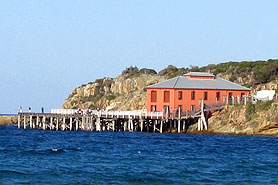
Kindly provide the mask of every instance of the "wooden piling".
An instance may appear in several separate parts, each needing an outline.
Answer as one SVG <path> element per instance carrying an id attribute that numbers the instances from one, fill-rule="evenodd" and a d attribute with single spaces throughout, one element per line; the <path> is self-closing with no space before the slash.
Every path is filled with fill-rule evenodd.
<path id="1" fill-rule="evenodd" d="M 115 120 L 113 120 L 112 123 L 112 129 L 114 133 L 115 130 Z"/>
<path id="2" fill-rule="evenodd" d="M 43 130 L 46 130 L 46 119 L 44 115 L 43 118 L 42 122 L 43 126 Z"/>
<path id="3" fill-rule="evenodd" d="M 20 129 L 21 124 L 20 123 L 21 117 L 22 116 L 18 115 L 18 128 Z"/>
<path id="4" fill-rule="evenodd" d="M 50 130 L 54 129 L 53 128 L 53 117 L 50 117 Z"/>
<path id="5" fill-rule="evenodd" d="M 96 122 L 96 131 L 101 131 L 101 126 L 100 117 L 97 117 Z"/>
<path id="6" fill-rule="evenodd" d="M 39 125 L 39 116 L 37 116 L 36 123 L 37 128 Z"/>
<path id="7" fill-rule="evenodd" d="M 70 128 L 69 128 L 71 132 L 72 130 L 72 117 L 70 117 Z"/>
<path id="8" fill-rule="evenodd" d="M 181 124 L 181 110 L 179 106 L 178 113 L 178 124 L 177 122 L 178 126 L 178 133 L 180 133 L 181 129 L 180 130 Z"/>
<path id="9" fill-rule="evenodd" d="M 30 125 L 29 124 L 30 128 L 31 130 L 33 126 L 32 119 L 32 115 L 30 115 L 29 117 L 30 121 L 29 119 Z"/>
<path id="10" fill-rule="evenodd" d="M 24 116 L 24 129 L 26 129 L 26 116 Z"/>
<path id="11" fill-rule="evenodd" d="M 56 121 L 56 131 L 60 130 L 59 129 L 59 118 L 57 118 Z"/>
<path id="12" fill-rule="evenodd" d="M 77 118 L 75 118 L 76 126 L 76 131 L 78 131 L 79 127 L 79 119 Z"/>
<path id="13" fill-rule="evenodd" d="M 63 132 L 66 128 L 66 119 L 67 118 L 63 117 L 63 121 L 62 128 Z"/>

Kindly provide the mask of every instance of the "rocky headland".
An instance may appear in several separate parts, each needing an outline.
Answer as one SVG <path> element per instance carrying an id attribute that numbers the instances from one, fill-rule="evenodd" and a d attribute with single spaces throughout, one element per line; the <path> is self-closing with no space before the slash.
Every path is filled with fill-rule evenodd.
<path id="1" fill-rule="evenodd" d="M 191 66 L 188 68 L 180 68 L 170 65 L 166 68 L 158 72 L 152 69 L 132 67 L 125 69 L 120 75 L 115 78 L 102 78 L 75 88 L 65 101 L 61 108 L 100 108 L 108 110 L 146 110 L 146 86 L 157 83 L 176 76 L 184 74 L 191 71 L 211 72 L 217 76 L 234 82 L 252 89 L 252 93 L 256 93 L 257 90 L 266 89 L 277 89 L 278 85 L 278 60 L 270 60 L 266 61 L 254 61 L 232 62 L 222 63 L 215 65 L 210 65 L 203 67 Z M 277 101 L 259 103 L 255 105 L 251 104 L 246 106 L 240 105 L 228 106 L 220 112 L 216 112 L 208 119 L 209 125 L 208 131 L 202 133 L 235 134 L 260 135 L 278 135 L 278 128 Z M 197 125 L 189 126 L 188 133 L 195 133 Z"/>
<path id="2" fill-rule="evenodd" d="M 213 133 L 216 134 L 223 134 L 246 135 L 267 135 L 278 136 L 278 101 L 269 101 L 267 102 L 260 102 L 256 104 L 241 105 L 231 106 L 233 105 L 226 106 L 223 110 L 215 112 L 212 115 L 208 120 L 208 130 L 202 132 L 205 134 Z M 188 132 L 191 133 L 198 133 L 196 124 L 189 127 Z"/>
<path id="3" fill-rule="evenodd" d="M 8 125 L 17 124 L 17 116 L 0 116 L 0 125 Z"/>

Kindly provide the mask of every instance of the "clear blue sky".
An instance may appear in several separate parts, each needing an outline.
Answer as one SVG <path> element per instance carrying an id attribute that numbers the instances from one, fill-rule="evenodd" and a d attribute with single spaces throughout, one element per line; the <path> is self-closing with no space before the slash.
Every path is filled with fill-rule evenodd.
<path id="1" fill-rule="evenodd" d="M 209 64 L 231 61 L 254 60 L 266 60 L 270 58 L 278 58 L 278 1 L 274 0 L 260 1 L 253 0 L 223 1 L 215 1 L 135 0 L 109 0 L 89 1 L 65 0 L 54 1 L 50 0 L 9 0 L 0 2 L 0 113 L 16 113 L 21 105 L 26 110 L 30 105 L 37 112 L 43 105 L 47 111 L 51 108 L 60 108 L 68 94 L 76 87 L 102 77 L 114 77 L 127 67 L 132 66 L 152 68 L 158 71 L 172 64 L 182 68 L 191 65 L 203 66 Z"/>

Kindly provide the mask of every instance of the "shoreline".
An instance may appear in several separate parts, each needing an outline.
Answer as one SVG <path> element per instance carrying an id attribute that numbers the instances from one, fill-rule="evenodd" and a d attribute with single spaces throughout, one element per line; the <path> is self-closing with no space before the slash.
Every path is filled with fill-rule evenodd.
<path id="1" fill-rule="evenodd" d="M 253 134 L 249 133 L 242 133 L 226 132 L 220 132 L 208 131 L 202 130 L 204 131 L 190 131 L 186 132 L 186 134 L 190 134 L 203 135 L 225 135 L 240 136 L 254 136 L 269 137 L 277 137 L 278 135 L 276 134 L 268 134 L 252 133 Z"/>
<path id="2" fill-rule="evenodd" d="M 245 133 L 241 132 L 237 133 L 233 132 L 219 132 L 204 130 L 200 131 L 194 130 L 187 130 L 187 132 L 180 134 L 188 134 L 205 135 L 225 135 L 242 136 L 252 136 L 273 137 L 277 137 L 278 135 L 276 134 L 270 134 L 252 133 Z M 0 115 L 0 126 L 9 125 L 16 125 L 17 123 L 17 115 Z M 174 134 L 175 134 L 175 132 L 171 132 Z M 170 134 L 172 133 L 167 133 Z"/>
<path id="3" fill-rule="evenodd" d="M 17 124 L 17 116 L 15 115 L 0 115 L 0 125 L 13 125 Z"/>

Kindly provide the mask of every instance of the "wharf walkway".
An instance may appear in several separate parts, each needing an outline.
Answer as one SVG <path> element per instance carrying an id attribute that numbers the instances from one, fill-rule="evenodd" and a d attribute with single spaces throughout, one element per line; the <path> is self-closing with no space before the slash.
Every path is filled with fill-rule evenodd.
<path id="1" fill-rule="evenodd" d="M 127 131 L 156 132 L 160 133 L 167 132 L 173 132 L 182 133 L 186 132 L 188 127 L 192 124 L 198 123 L 198 130 L 207 129 L 207 114 L 211 111 L 220 110 L 226 105 L 222 103 L 214 105 L 205 106 L 202 99 L 201 103 L 200 110 L 192 112 L 183 112 L 179 109 L 176 111 L 171 113 L 153 112 L 125 111 L 113 111 L 93 110 L 88 113 L 77 113 L 76 110 L 70 109 L 52 109 L 50 113 L 38 113 L 26 112 L 18 113 L 18 128 L 28 129 L 32 129 L 72 131 L 84 130 L 87 131 Z"/>

